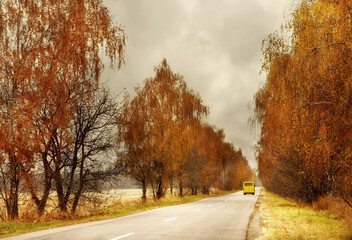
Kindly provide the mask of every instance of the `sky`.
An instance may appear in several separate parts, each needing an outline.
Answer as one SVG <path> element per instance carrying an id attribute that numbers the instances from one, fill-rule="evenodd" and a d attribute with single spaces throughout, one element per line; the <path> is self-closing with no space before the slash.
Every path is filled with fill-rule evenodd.
<path id="1" fill-rule="evenodd" d="M 208 106 L 210 111 L 207 121 L 225 132 L 227 142 L 233 143 L 237 150 L 241 148 L 244 155 L 253 168 L 257 168 L 254 148 L 260 131 L 252 129 L 248 121 L 252 111 L 250 106 L 255 93 L 265 82 L 266 74 L 260 74 L 261 64 L 261 43 L 269 34 L 279 30 L 285 16 L 289 14 L 295 5 L 293 0 L 103 0 L 117 24 L 124 26 L 127 37 L 125 53 L 125 65 L 119 70 L 109 68 L 109 62 L 105 60 L 105 68 L 102 81 L 107 83 L 112 92 L 119 93 L 125 88 L 127 92 L 133 96 L 134 88 L 148 78 L 154 76 L 154 67 L 160 64 L 165 57 L 174 73 L 182 74 L 189 87 L 200 94 L 204 104 Z"/>

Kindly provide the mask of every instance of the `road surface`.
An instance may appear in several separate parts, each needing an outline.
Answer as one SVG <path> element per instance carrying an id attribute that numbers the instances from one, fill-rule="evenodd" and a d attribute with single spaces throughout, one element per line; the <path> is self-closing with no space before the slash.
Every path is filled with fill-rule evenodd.
<path id="1" fill-rule="evenodd" d="M 223 240 L 228 239 L 245 239 L 249 222 L 249 219 L 260 192 L 260 188 L 256 188 L 256 195 L 243 195 L 242 191 L 232 194 L 224 196 L 204 199 L 196 202 L 174 206 L 161 208 L 117 218 L 106 220 L 69 226 L 36 232 L 17 236 L 7 239 L 18 240 L 22 239 L 39 240 L 69 240 L 73 239 L 110 240 L 116 240 L 121 239 L 126 240 L 141 239 L 145 240 L 152 239 L 165 239 L 169 240 L 174 239 L 219 239 Z"/>

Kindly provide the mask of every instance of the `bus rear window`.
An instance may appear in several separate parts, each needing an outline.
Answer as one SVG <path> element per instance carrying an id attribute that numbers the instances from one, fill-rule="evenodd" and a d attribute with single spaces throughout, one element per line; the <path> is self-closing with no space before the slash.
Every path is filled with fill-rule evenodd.
<path id="1" fill-rule="evenodd" d="M 252 186 L 252 183 L 246 183 L 243 185 L 248 186 Z"/>

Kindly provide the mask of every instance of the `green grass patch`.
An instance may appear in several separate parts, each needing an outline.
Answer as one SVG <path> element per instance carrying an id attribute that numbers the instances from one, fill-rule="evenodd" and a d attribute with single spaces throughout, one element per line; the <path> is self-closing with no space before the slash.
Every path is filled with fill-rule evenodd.
<path id="1" fill-rule="evenodd" d="M 0 238 L 8 237 L 25 233 L 70 225 L 112 218 L 158 208 L 163 207 L 181 204 L 188 203 L 211 197 L 215 197 L 227 194 L 234 193 L 235 191 L 231 192 L 221 193 L 215 193 L 211 195 L 201 195 L 193 196 L 175 197 L 167 198 L 154 202 L 153 200 L 149 200 L 147 203 L 143 204 L 139 201 L 133 200 L 121 205 L 107 209 L 101 211 L 95 215 L 88 217 L 75 217 L 75 219 L 63 220 L 56 220 L 33 222 L 25 222 L 21 221 L 7 222 L 0 221 Z"/>
<path id="2" fill-rule="evenodd" d="M 307 207 L 300 207 L 294 202 L 282 198 L 263 189 L 262 192 L 261 201 L 259 209 L 262 215 L 262 230 L 261 228 L 262 236 L 258 239 L 283 239 L 287 240 L 310 239 L 341 239 L 352 240 L 352 235 L 348 225 L 344 220 L 340 219 L 333 215 Z"/>

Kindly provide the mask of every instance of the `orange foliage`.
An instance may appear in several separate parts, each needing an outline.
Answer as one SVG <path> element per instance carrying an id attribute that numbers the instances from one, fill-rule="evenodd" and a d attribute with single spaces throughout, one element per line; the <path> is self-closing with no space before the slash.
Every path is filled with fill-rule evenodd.
<path id="1" fill-rule="evenodd" d="M 50 1 L 40 0 L 36 1 L 28 0 L 15 1 L 5 0 L 0 3 L 0 83 L 1 87 L 0 100 L 1 107 L 0 126 L 0 152 L 2 161 L 0 164 L 7 183 L 2 187 L 10 186 L 9 196 L 2 195 L 8 209 L 8 217 L 12 219 L 18 217 L 18 189 L 20 181 L 25 180 L 26 185 L 38 207 L 38 211 L 42 213 L 51 185 L 51 179 L 57 176 L 61 163 L 61 151 L 70 140 L 67 132 L 76 107 L 77 101 L 98 83 L 103 66 L 100 55 L 102 49 L 106 50 L 106 55 L 113 61 L 117 60 L 118 68 L 123 62 L 123 54 L 125 42 L 124 30 L 115 26 L 108 12 L 100 0 L 56 0 Z M 38 198 L 39 188 L 33 182 L 34 175 L 39 170 L 45 175 L 42 200 Z M 6 173 L 12 175 L 6 179 Z"/>
<path id="2" fill-rule="evenodd" d="M 149 184 L 154 192 L 154 196 L 158 198 L 162 197 L 168 187 L 173 191 L 174 181 L 177 180 L 181 197 L 185 186 L 191 188 L 193 194 L 197 194 L 198 188 L 202 188 L 204 193 L 208 193 L 211 186 L 220 185 L 221 175 L 221 169 L 230 166 L 223 162 L 225 157 L 224 148 L 224 140 L 225 136 L 222 130 L 216 130 L 202 121 L 208 113 L 208 108 L 202 104 L 200 96 L 188 88 L 182 76 L 172 72 L 165 59 L 155 70 L 155 77 L 145 80 L 143 85 L 136 88 L 136 96 L 130 101 L 127 96 L 124 111 L 119 121 L 125 123 L 119 127 L 119 143 L 126 153 L 126 161 L 127 173 L 139 183 L 143 190 L 142 200 L 146 201 L 146 188 Z M 242 161 L 244 165 L 236 165 L 242 169 L 235 170 L 238 172 L 243 171 L 243 167 L 249 169 L 247 161 L 242 157 L 231 158 L 231 161 Z M 247 172 L 240 181 L 250 177 Z M 239 184 L 226 187 L 231 189 Z M 233 148 L 229 150 L 235 152 Z"/>
<path id="3" fill-rule="evenodd" d="M 260 175 L 264 185 L 269 189 L 283 195 L 297 198 L 309 202 L 316 201 L 319 196 L 327 194 L 335 194 L 347 197 L 351 200 L 352 165 L 351 144 L 352 83 L 351 79 L 352 65 L 351 37 L 352 27 L 350 22 L 352 1 L 316 0 L 318 1 L 302 1 L 292 13 L 292 19 L 283 26 L 283 30 L 289 32 L 289 41 L 285 41 L 285 37 L 272 34 L 263 42 L 263 51 L 264 59 L 263 68 L 268 74 L 266 84 L 255 94 L 255 117 L 262 129 L 261 138 L 258 143 L 259 155 L 258 155 Z"/>

